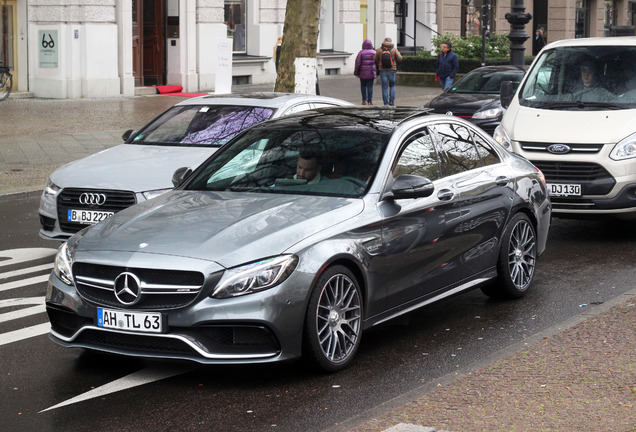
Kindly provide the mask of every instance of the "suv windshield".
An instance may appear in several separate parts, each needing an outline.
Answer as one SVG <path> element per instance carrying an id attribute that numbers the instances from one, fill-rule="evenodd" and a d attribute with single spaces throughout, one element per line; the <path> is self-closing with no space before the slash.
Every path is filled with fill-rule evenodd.
<path id="1" fill-rule="evenodd" d="M 275 111 L 270 108 L 247 106 L 207 105 L 187 105 L 185 106 L 176 106 L 168 110 L 133 137 L 130 143 L 136 144 L 180 146 L 209 146 L 218 147 L 223 145 L 240 132 L 248 127 L 269 119 Z"/>
<path id="2" fill-rule="evenodd" d="M 227 191 L 357 197 L 363 194 L 372 180 L 389 137 L 388 133 L 355 130 L 329 129 L 268 129 L 258 127 L 247 132 L 229 146 L 218 152 L 185 188 L 190 190 Z"/>
<path id="3" fill-rule="evenodd" d="M 521 105 L 540 108 L 553 109 L 578 110 L 621 109 L 636 107 L 636 47 L 616 46 L 587 46 L 583 47 L 563 47 L 544 51 L 533 66 L 522 88 L 519 101 Z"/>

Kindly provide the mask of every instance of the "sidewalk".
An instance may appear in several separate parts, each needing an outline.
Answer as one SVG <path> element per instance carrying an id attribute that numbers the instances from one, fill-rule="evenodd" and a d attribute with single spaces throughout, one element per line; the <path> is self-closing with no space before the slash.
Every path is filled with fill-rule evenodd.
<path id="1" fill-rule="evenodd" d="M 519 432 L 554 431 L 599 432 L 636 432 L 636 288 L 611 302 L 589 307 L 584 313 L 481 361 L 471 370 L 445 377 L 432 385 L 423 386 L 332 428 L 330 432 L 367 432 L 371 431 L 426 432 L 446 430 L 459 432 L 510 431 Z M 50 173 L 62 164 L 121 143 L 121 135 L 126 129 L 138 128 L 183 98 L 154 95 L 127 98 L 67 100 L 11 99 L 0 103 L 0 203 L 12 195 L 38 195 Z M 321 94 L 340 98 L 356 103 L 360 102 L 358 80 L 350 75 L 321 79 Z M 442 91 L 437 88 L 397 86 L 397 105 L 420 106 Z M 257 86 L 234 86 L 234 92 L 270 91 L 271 85 Z M 381 101 L 381 88 L 375 84 L 374 100 Z"/>

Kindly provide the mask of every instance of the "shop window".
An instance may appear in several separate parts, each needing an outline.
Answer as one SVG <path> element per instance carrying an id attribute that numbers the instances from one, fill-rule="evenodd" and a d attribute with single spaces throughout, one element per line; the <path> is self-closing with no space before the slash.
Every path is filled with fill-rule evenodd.
<path id="1" fill-rule="evenodd" d="M 589 37 L 589 9 L 588 0 L 576 0 L 575 30 L 575 38 L 582 38 Z"/>
<path id="2" fill-rule="evenodd" d="M 496 4 L 495 0 L 488 2 L 481 0 L 463 0 L 462 5 L 462 30 L 461 28 L 462 37 L 481 35 L 482 27 L 482 23 L 486 18 L 486 7 L 485 3 L 490 3 L 489 11 L 487 14 L 487 20 L 486 24 L 491 33 L 496 31 L 495 27 L 496 19 Z"/>
<path id="3" fill-rule="evenodd" d="M 246 0 L 225 0 L 224 6 L 225 10 L 225 23 L 227 27 L 227 36 L 233 38 L 233 53 L 246 53 Z"/>

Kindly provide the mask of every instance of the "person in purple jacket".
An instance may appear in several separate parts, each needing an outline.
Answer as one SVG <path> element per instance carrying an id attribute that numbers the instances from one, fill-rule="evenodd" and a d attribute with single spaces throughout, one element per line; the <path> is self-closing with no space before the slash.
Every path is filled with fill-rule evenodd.
<path id="1" fill-rule="evenodd" d="M 358 53 L 355 64 L 354 75 L 360 79 L 362 98 L 362 105 L 373 105 L 372 101 L 374 81 L 377 75 L 377 66 L 374 59 L 376 52 L 371 41 L 367 38 L 362 45 L 362 50 Z"/>

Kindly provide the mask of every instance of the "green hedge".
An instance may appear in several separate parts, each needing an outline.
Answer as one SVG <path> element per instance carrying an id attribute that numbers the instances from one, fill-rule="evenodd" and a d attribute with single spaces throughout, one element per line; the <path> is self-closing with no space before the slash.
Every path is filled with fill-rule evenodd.
<path id="1" fill-rule="evenodd" d="M 398 70 L 405 72 L 435 72 L 435 64 L 438 56 L 429 56 L 427 57 L 419 55 L 420 56 L 404 56 L 402 61 L 398 63 Z M 459 73 L 463 74 L 467 73 L 476 68 L 481 67 L 481 60 L 469 59 L 462 60 L 460 57 L 459 62 Z M 505 65 L 510 64 L 510 58 L 502 58 L 498 59 L 486 59 L 486 65 Z M 525 56 L 525 63 L 529 64 L 534 60 L 534 56 Z"/>

